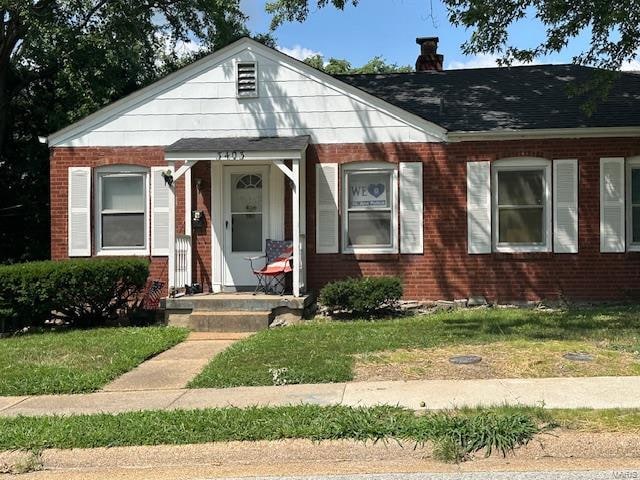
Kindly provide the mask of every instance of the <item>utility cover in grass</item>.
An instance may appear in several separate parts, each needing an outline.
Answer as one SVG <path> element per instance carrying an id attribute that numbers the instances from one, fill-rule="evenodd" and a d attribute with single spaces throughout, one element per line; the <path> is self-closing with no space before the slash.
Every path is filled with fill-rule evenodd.
<path id="1" fill-rule="evenodd" d="M 594 360 L 594 356 L 591 354 L 580 352 L 570 352 L 564 354 L 563 357 L 568 360 L 582 362 L 591 362 Z"/>
<path id="2" fill-rule="evenodd" d="M 475 355 L 461 355 L 457 356 L 449 357 L 449 362 L 453 364 L 462 365 L 476 364 L 482 361 L 482 357 Z"/>

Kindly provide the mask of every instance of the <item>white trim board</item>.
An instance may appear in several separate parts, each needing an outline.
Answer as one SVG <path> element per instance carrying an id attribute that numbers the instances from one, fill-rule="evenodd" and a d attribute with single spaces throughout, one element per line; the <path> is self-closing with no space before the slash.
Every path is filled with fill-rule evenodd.
<path id="1" fill-rule="evenodd" d="M 452 143 L 456 142 L 498 140 L 540 139 L 555 138 L 592 138 L 615 137 L 633 137 L 640 136 L 640 127 L 577 127 L 575 128 L 541 129 L 507 130 L 495 131 L 456 131 L 447 133 L 448 141 Z"/>

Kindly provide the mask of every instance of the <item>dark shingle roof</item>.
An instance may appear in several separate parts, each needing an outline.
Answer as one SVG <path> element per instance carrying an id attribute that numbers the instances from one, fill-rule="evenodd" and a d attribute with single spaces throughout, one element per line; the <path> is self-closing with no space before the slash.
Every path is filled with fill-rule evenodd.
<path id="1" fill-rule="evenodd" d="M 597 104 L 595 112 L 589 117 L 583 110 L 587 97 L 570 96 L 568 87 L 583 84 L 592 79 L 596 69 L 575 65 L 542 65 L 504 68 L 490 68 L 390 74 L 369 74 L 336 76 L 341 80 L 401 108 L 452 131 L 483 131 L 509 129 L 530 129 L 596 127 L 640 126 L 640 74 L 627 72 L 620 74 L 615 80 L 606 101 Z"/>
<path id="2" fill-rule="evenodd" d="M 279 137 L 242 137 L 220 138 L 183 138 L 170 145 L 165 148 L 165 152 L 200 152 L 223 151 L 256 151 L 279 150 L 283 151 L 296 150 L 302 150 L 308 145 L 310 136 L 303 136 Z"/>

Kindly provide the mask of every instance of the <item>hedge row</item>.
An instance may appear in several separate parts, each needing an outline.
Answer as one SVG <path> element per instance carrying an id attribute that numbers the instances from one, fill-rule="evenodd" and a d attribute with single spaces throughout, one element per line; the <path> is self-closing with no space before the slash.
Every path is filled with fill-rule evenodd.
<path id="1" fill-rule="evenodd" d="M 51 318 L 61 318 L 77 327 L 84 327 L 102 324 L 105 320 L 115 318 L 136 299 L 145 285 L 149 272 L 149 265 L 147 259 L 135 258 L 100 258 L 96 259 L 79 259 L 59 261 L 46 261 L 0 266 L 0 330 L 13 331 L 32 326 L 41 326 Z"/>

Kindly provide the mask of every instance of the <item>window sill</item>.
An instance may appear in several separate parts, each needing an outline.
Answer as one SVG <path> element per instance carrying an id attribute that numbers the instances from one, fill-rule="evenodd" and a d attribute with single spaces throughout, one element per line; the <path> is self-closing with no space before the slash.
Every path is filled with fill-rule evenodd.
<path id="1" fill-rule="evenodd" d="M 114 250 L 108 249 L 110 250 L 101 250 L 96 252 L 96 256 L 149 256 L 150 254 L 149 250 L 145 249 L 144 250 L 130 249 L 112 249 Z"/>
<path id="2" fill-rule="evenodd" d="M 389 247 L 377 247 L 365 248 L 359 247 L 357 248 L 344 248 L 342 251 L 343 254 L 353 255 L 357 255 L 364 254 L 362 255 L 389 254 L 397 254 L 398 252 L 397 248 Z"/>
<path id="3" fill-rule="evenodd" d="M 543 246 L 535 246 L 529 245 L 517 246 L 495 246 L 492 253 L 551 253 L 551 249 L 545 245 Z"/>

